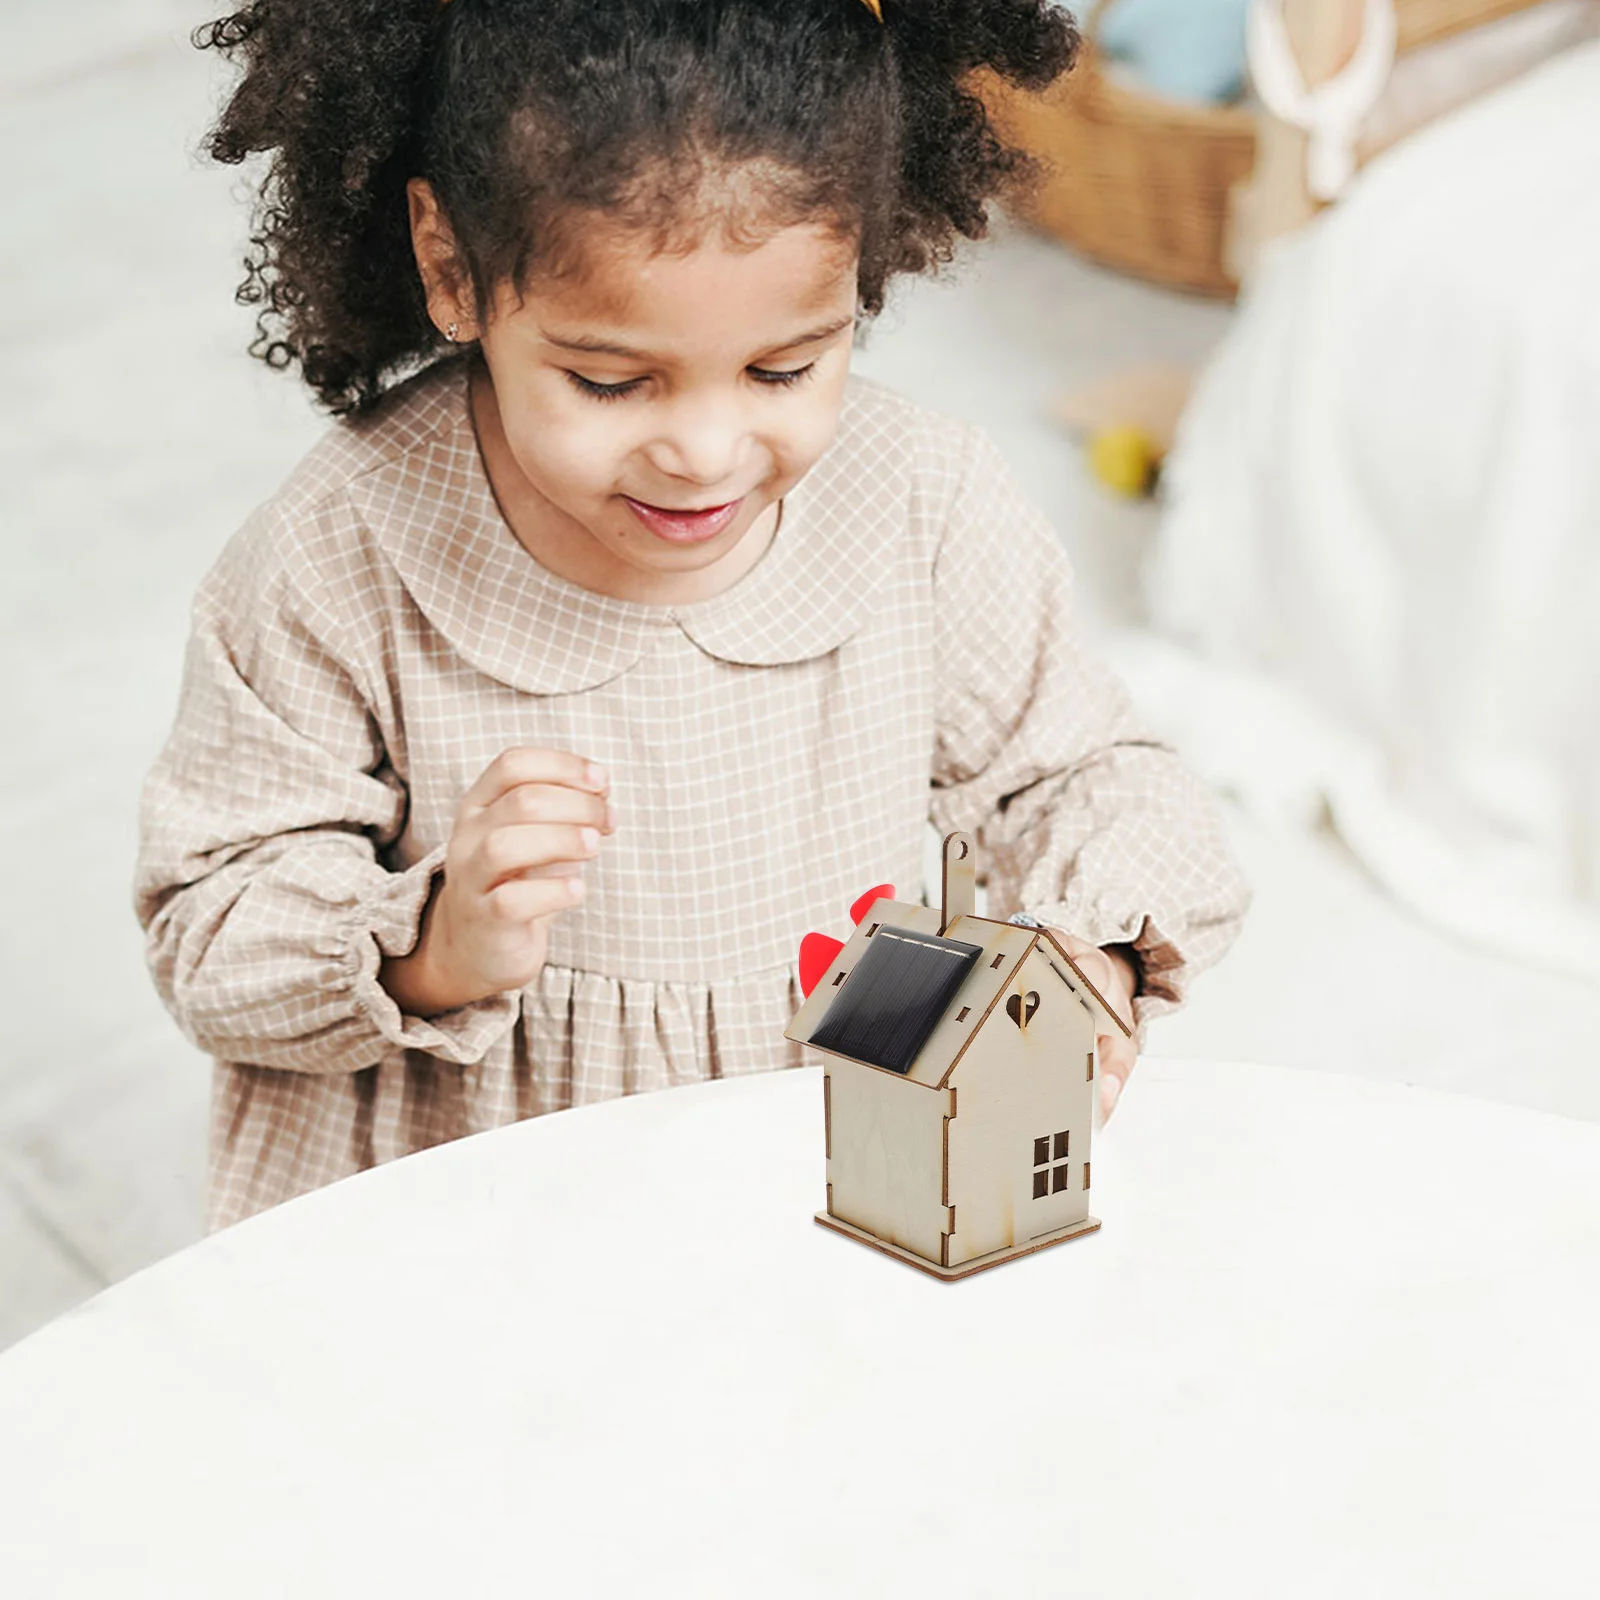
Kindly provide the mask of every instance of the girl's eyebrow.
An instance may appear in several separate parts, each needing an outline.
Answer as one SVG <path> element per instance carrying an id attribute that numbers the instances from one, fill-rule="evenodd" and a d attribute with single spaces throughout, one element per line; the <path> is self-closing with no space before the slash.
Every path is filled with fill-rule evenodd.
<path id="1" fill-rule="evenodd" d="M 643 363 L 655 362 L 658 358 L 647 352 L 609 341 L 584 337 L 562 337 L 541 328 L 541 336 L 548 343 L 559 348 L 582 353 L 607 355 Z M 854 324 L 857 318 L 851 314 L 800 335 L 795 338 L 770 347 L 772 352 L 798 349 L 828 339 Z"/>

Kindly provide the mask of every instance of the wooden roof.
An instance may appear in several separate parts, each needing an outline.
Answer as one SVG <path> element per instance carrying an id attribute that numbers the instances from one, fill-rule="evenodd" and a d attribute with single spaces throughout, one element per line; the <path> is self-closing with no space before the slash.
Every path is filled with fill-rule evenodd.
<path id="1" fill-rule="evenodd" d="M 980 946 L 983 952 L 951 999 L 905 1076 L 908 1080 L 931 1088 L 944 1086 L 964 1051 L 1007 990 L 1024 960 L 1038 946 L 1065 987 L 1091 1009 L 1099 1031 L 1132 1032 L 1050 932 L 968 914 L 956 917 L 942 933 L 946 937 Z M 786 1029 L 785 1036 L 807 1046 L 866 949 L 875 929 L 890 926 L 934 936 L 941 935 L 939 909 L 882 899 L 868 911 Z M 955 1021 L 962 1008 L 967 1008 L 966 1021 Z"/>

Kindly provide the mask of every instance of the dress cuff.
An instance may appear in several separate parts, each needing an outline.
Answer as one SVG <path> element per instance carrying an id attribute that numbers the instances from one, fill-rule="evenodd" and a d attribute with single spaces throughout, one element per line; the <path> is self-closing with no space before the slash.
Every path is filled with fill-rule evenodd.
<path id="1" fill-rule="evenodd" d="M 442 871 L 447 847 L 443 844 L 404 872 L 390 873 L 349 912 L 340 929 L 340 959 L 357 1009 L 392 1046 L 415 1049 L 454 1064 L 474 1064 L 516 1025 L 521 1013 L 522 990 L 510 990 L 425 1019 L 405 1014 L 377 979 L 383 958 L 408 956 L 415 948 L 436 875 Z"/>

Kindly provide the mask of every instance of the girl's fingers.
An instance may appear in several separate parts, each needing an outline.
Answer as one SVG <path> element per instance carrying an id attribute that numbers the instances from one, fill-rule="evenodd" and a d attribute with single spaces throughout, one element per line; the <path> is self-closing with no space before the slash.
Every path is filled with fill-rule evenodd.
<path id="1" fill-rule="evenodd" d="M 1130 1020 L 1123 1002 L 1126 997 L 1127 980 L 1117 961 L 1104 949 L 1060 930 L 1051 930 L 1058 934 L 1068 952 L 1115 1013 L 1126 1023 Z M 1131 1070 L 1136 1051 L 1132 1041 L 1119 1034 L 1116 1038 L 1119 1046 L 1127 1052 L 1127 1070 Z"/>
<path id="2" fill-rule="evenodd" d="M 1119 1034 L 1115 1035 L 1101 1035 L 1097 1038 L 1100 1066 L 1100 1082 L 1098 1098 L 1099 1123 L 1103 1124 L 1112 1114 L 1136 1062 L 1136 1052 L 1132 1041 Z"/>
<path id="3" fill-rule="evenodd" d="M 1123 1086 L 1121 1080 L 1108 1074 L 1101 1082 L 1097 1108 L 1097 1124 L 1102 1129 L 1110 1118 L 1114 1111 Z"/>
<path id="4" fill-rule="evenodd" d="M 1135 1040 L 1117 1031 L 1113 1034 L 1100 1036 L 1102 1060 L 1125 1081 L 1137 1062 L 1137 1044 Z"/>
<path id="5" fill-rule="evenodd" d="M 486 834 L 478 850 L 476 865 L 480 892 L 488 893 L 511 878 L 528 877 L 572 876 L 572 868 L 553 873 L 546 869 L 589 860 L 597 854 L 601 835 L 596 827 L 541 823 L 501 826 Z"/>
<path id="6" fill-rule="evenodd" d="M 517 784 L 480 811 L 475 825 L 486 830 L 515 824 L 556 823 L 593 826 L 603 832 L 614 832 L 615 810 L 606 796 L 557 785 L 545 784 Z"/>
<path id="7" fill-rule="evenodd" d="M 578 877 L 512 878 L 492 889 L 485 899 L 492 918 L 505 923 L 523 923 L 567 909 L 583 899 L 584 882 Z"/>
<path id="8" fill-rule="evenodd" d="M 462 815 L 472 815 L 488 808 L 509 791 L 522 784 L 550 785 L 604 797 L 609 788 L 609 777 L 601 767 L 571 752 L 519 746 L 507 749 L 490 764 L 466 792 L 461 804 Z"/>
<path id="9" fill-rule="evenodd" d="M 1099 1081 L 1094 1110 L 1095 1128 L 1102 1127 L 1113 1111 L 1137 1061 L 1137 1046 L 1134 1040 L 1119 1033 L 1099 1035 L 1096 1040 L 1099 1064 Z M 1052 928 L 1053 932 L 1088 978 L 1115 1009 L 1119 1006 L 1113 997 L 1119 994 L 1122 984 L 1116 963 L 1105 950 L 1063 930 Z"/>
<path id="10" fill-rule="evenodd" d="M 1090 944 L 1076 936 L 1052 930 L 1060 934 L 1067 952 L 1101 992 L 1105 993 L 1108 985 L 1115 976 L 1115 968 L 1109 956 L 1100 948 Z"/>

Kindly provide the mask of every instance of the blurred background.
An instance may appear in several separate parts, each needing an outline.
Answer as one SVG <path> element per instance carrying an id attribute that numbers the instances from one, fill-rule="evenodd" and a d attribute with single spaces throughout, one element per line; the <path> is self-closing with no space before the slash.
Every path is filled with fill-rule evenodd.
<path id="1" fill-rule="evenodd" d="M 1252 1060 L 1429 1085 L 1581 1117 L 1600 1116 L 1600 706 L 1600 312 L 1600 15 L 1587 0 L 1115 0 L 1086 21 L 1099 43 L 1066 93 L 1027 103 L 993 93 L 997 113 L 1054 167 L 1034 202 L 937 281 L 905 286 L 861 346 L 859 370 L 988 428 L 1060 531 L 1078 572 L 1080 623 L 1129 680 L 1149 722 L 1217 786 L 1257 901 L 1241 943 L 1180 1014 L 1152 1028 L 1151 1054 Z M 185 0 L 10 0 L 0 123 L 17 158 L 2 229 L 6 576 L 0 594 L 7 751 L 0 791 L 6 877 L 0 1046 L 0 1347 L 200 1235 L 209 1065 L 180 1037 L 150 985 L 130 901 L 139 786 L 172 724 L 192 592 L 226 541 L 327 426 L 296 384 L 246 357 L 252 314 L 232 302 L 248 218 L 239 178 L 195 155 L 226 80 L 185 36 L 213 11 Z M 1121 1118 L 1139 1116 L 1136 1074 Z"/>

